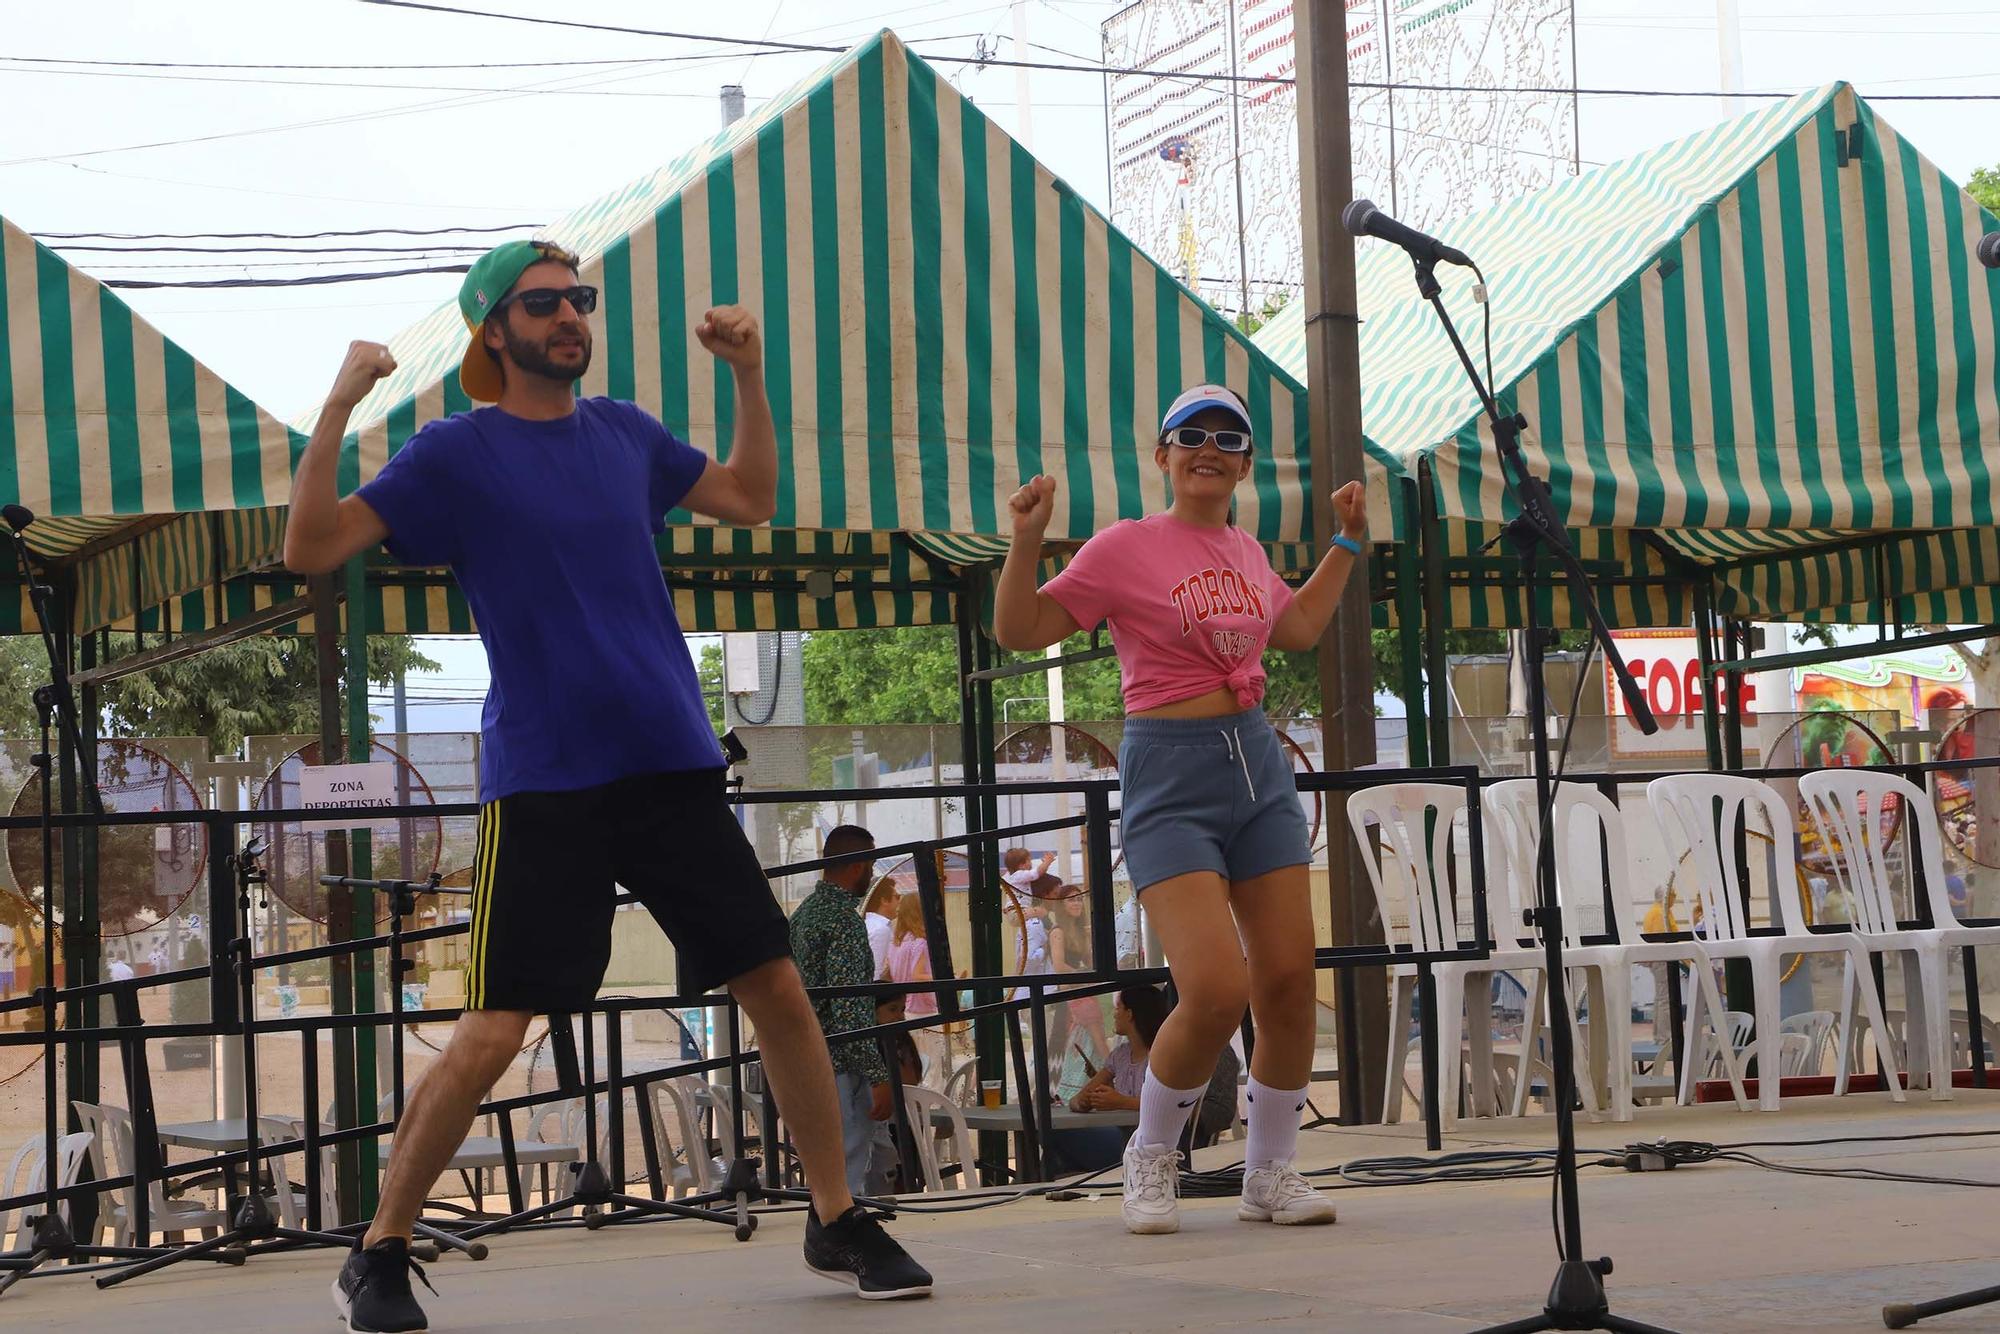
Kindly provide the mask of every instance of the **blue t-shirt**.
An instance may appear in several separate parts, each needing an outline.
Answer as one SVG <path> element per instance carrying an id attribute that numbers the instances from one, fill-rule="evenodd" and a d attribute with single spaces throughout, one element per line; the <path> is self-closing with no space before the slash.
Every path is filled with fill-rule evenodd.
<path id="1" fill-rule="evenodd" d="M 524 420 L 489 406 L 425 425 L 359 494 L 390 530 L 389 551 L 411 565 L 449 565 L 465 594 L 489 659 L 491 683 L 484 709 L 480 796 L 487 801 L 518 792 L 577 790 L 635 774 L 721 767 L 723 760 L 660 566 L 654 538 L 706 467 L 707 458 L 634 404 L 603 398 L 580 398 L 570 416 L 547 422 Z"/>

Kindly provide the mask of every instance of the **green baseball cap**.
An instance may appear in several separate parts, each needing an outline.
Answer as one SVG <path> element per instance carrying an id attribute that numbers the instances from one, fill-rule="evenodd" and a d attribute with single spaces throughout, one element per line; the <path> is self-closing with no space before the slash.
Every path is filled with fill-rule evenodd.
<path id="1" fill-rule="evenodd" d="M 478 259 L 465 274 L 457 301 L 472 338 L 461 362 L 459 377 L 465 393 L 475 401 L 496 402 L 501 398 L 503 383 L 499 366 L 485 350 L 480 331 L 491 310 L 501 301 L 527 268 L 549 257 L 550 243 L 530 240 L 514 240 L 503 243 Z"/>

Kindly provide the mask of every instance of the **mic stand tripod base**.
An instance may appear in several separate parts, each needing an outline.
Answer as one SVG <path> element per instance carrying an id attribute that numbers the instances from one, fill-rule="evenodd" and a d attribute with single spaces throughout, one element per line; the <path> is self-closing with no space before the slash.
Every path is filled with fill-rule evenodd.
<path id="1" fill-rule="evenodd" d="M 1601 1278 L 1612 1271 L 1612 1262 L 1608 1257 L 1592 1261 L 1568 1260 L 1560 1262 L 1543 1314 L 1488 1328 L 1478 1334 L 1528 1334 L 1532 1331 L 1561 1330 L 1603 1330 L 1632 1334 L 1672 1334 L 1668 1330 L 1611 1314 Z"/>
<path id="2" fill-rule="evenodd" d="M 1881 1311 L 1884 1324 L 1889 1328 L 1904 1328 L 1930 1316 L 2000 1302 L 2000 1286 L 1993 1286 L 1925 1302 L 1889 1304 Z"/>
<path id="3" fill-rule="evenodd" d="M 593 1230 L 612 1224 L 622 1224 L 659 1216 L 694 1218 L 733 1226 L 736 1241 L 749 1241 L 760 1220 L 750 1212 L 750 1205 L 761 1199 L 810 1198 L 809 1193 L 764 1188 L 758 1180 L 759 1159 L 737 1158 L 731 1162 L 717 1190 L 673 1202 L 613 1193 L 608 1200 L 622 1206 L 614 1212 L 587 1217 L 586 1227 Z M 733 1213 L 704 1206 L 726 1202 L 733 1204 Z"/>

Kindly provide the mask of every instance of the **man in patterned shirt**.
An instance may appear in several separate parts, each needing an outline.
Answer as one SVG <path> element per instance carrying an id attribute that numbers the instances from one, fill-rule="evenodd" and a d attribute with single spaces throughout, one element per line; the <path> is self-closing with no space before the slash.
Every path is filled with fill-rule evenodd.
<path id="1" fill-rule="evenodd" d="M 873 981 L 873 953 L 858 908 L 872 881 L 873 859 L 860 857 L 826 868 L 817 888 L 795 910 L 789 920 L 793 953 L 807 987 L 863 986 Z M 876 1126 L 893 1116 L 888 1070 L 876 1040 L 859 1039 L 828 1045 L 841 1112 L 847 1179 L 851 1192 L 864 1193 Z M 813 1004 L 825 1035 L 872 1027 L 875 1022 L 875 1001 L 870 994 L 815 999 Z M 869 851 L 875 846 L 871 833 L 855 825 L 840 825 L 828 834 L 822 855 L 828 858 Z"/>

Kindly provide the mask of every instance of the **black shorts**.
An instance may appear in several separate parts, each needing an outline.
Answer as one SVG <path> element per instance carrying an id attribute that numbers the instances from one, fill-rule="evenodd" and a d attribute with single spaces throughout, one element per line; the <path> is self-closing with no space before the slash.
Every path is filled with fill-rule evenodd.
<path id="1" fill-rule="evenodd" d="M 485 804 L 479 813 L 466 1008 L 561 1013 L 579 1011 L 594 1002 L 610 957 L 616 887 L 622 886 L 642 902 L 676 947 L 680 964 L 677 992 L 700 994 L 790 952 L 789 924 L 726 798 L 723 770 L 636 775 L 586 790 L 511 794 Z"/>

